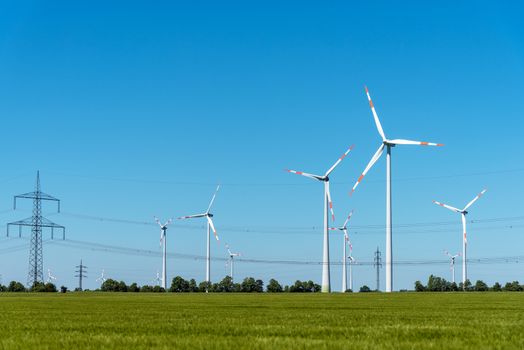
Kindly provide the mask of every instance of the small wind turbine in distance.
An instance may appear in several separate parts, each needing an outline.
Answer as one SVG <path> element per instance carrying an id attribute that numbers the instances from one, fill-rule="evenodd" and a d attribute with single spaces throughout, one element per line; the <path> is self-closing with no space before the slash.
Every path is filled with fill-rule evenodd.
<path id="1" fill-rule="evenodd" d="M 466 255 L 467 243 L 466 217 L 468 213 L 468 209 L 482 196 L 483 196 L 488 189 L 485 189 L 480 193 L 472 200 L 461 210 L 451 206 L 444 204 L 440 202 L 434 201 L 433 202 L 438 205 L 445 208 L 457 213 L 461 214 L 463 229 L 463 248 L 462 255 L 463 261 L 462 272 L 463 288 L 465 288 L 465 283 L 467 279 Z"/>
<path id="2" fill-rule="evenodd" d="M 460 253 L 453 255 L 451 255 L 446 249 L 444 252 L 450 259 L 450 269 L 452 273 L 452 283 L 455 283 L 455 259 L 461 255 Z"/>
<path id="3" fill-rule="evenodd" d="M 347 251 L 347 245 L 349 245 L 351 251 L 352 250 L 352 246 L 349 238 L 347 225 L 353 214 L 353 211 L 351 211 L 346 220 L 342 226 L 337 228 L 331 226 L 330 230 L 338 230 L 344 232 L 343 239 L 343 248 L 342 271 L 342 288 L 341 292 L 343 293 L 347 291 L 347 262 L 348 258 Z"/>
<path id="4" fill-rule="evenodd" d="M 328 233 L 329 229 L 329 221 L 328 212 L 330 209 L 333 222 L 335 221 L 333 206 L 330 191 L 330 180 L 329 176 L 333 171 L 349 153 L 353 149 L 352 145 L 335 163 L 324 175 L 316 175 L 294 170 L 286 170 L 287 172 L 307 177 L 324 183 L 324 208 L 323 210 L 324 218 L 323 254 L 322 286 L 322 293 L 327 293 L 331 292 L 330 275 L 329 242 L 329 237 Z"/>
<path id="5" fill-rule="evenodd" d="M 106 278 L 105 277 L 105 271 L 103 268 L 101 274 L 96 280 L 96 281 L 102 284 L 108 279 Z"/>
<path id="6" fill-rule="evenodd" d="M 210 212 L 215 200 L 217 194 L 220 188 L 220 185 L 218 185 L 206 212 L 201 214 L 192 215 L 180 217 L 177 219 L 188 219 L 201 218 L 205 217 L 207 221 L 207 244 L 206 267 L 206 282 L 210 283 L 210 231 L 211 229 L 218 243 L 219 239 L 212 219 L 214 215 Z"/>
<path id="7" fill-rule="evenodd" d="M 241 256 L 241 254 L 239 253 L 234 253 L 230 250 L 230 246 L 227 244 L 226 243 L 226 248 L 228 252 L 229 257 L 230 269 L 230 275 L 232 282 L 234 279 L 234 258 L 237 257 Z"/>
<path id="8" fill-rule="evenodd" d="M 349 288 L 351 291 L 355 291 L 353 289 L 353 271 L 352 266 L 357 263 L 357 262 L 352 255 L 352 247 L 350 244 L 350 250 L 348 258 L 349 262 L 349 277 L 350 275 L 349 282 Z"/>
<path id="9" fill-rule="evenodd" d="M 172 223 L 172 218 L 167 221 L 163 224 L 162 225 L 160 221 L 156 216 L 154 219 L 159 226 L 161 230 L 160 240 L 160 244 L 162 247 L 162 288 L 167 291 L 167 274 L 166 267 L 167 253 L 167 249 L 166 234 L 168 225 Z"/>
<path id="10" fill-rule="evenodd" d="M 48 269 L 48 274 L 47 283 L 52 283 L 58 279 L 54 276 L 52 274 L 50 269 Z"/>
<path id="11" fill-rule="evenodd" d="M 161 282 L 161 279 L 160 274 L 157 270 L 156 277 L 153 282 L 156 285 L 160 286 Z"/>
<path id="12" fill-rule="evenodd" d="M 393 262 L 392 251 L 392 205 L 391 182 L 391 149 L 397 145 L 409 145 L 432 146 L 443 146 L 443 144 L 399 139 L 393 139 L 391 140 L 386 137 L 375 109 L 367 87 L 365 89 L 377 129 L 382 139 L 382 143 L 362 173 L 353 187 L 351 193 L 352 194 L 365 176 L 382 155 L 385 148 L 387 149 L 386 168 L 386 175 L 387 179 L 386 184 L 386 292 L 392 292 L 393 288 L 393 270 L 392 266 Z"/>

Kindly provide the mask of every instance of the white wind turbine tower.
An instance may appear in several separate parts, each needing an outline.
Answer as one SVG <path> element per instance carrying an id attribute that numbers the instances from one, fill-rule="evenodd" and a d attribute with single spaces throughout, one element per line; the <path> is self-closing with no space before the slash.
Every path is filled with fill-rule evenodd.
<path id="1" fill-rule="evenodd" d="M 167 274 L 166 267 L 167 253 L 167 249 L 166 234 L 168 225 L 172 223 L 172 218 L 167 221 L 163 224 L 161 224 L 160 220 L 156 217 L 155 216 L 155 221 L 159 226 L 161 230 L 160 241 L 162 248 L 162 288 L 167 291 Z"/>
<path id="2" fill-rule="evenodd" d="M 50 269 L 48 269 L 48 274 L 47 283 L 51 283 L 57 280 L 58 279 L 54 276 L 52 274 Z"/>
<path id="3" fill-rule="evenodd" d="M 456 258 L 460 256 L 460 252 L 459 254 L 451 255 L 448 251 L 444 251 L 446 255 L 450 258 L 450 269 L 452 273 L 452 283 L 455 283 L 455 262 Z"/>
<path id="4" fill-rule="evenodd" d="M 485 189 L 479 194 L 471 201 L 461 210 L 445 204 L 436 201 L 432 201 L 436 204 L 443 207 L 455 212 L 461 214 L 463 229 L 463 248 L 462 255 L 463 261 L 462 272 L 463 288 L 465 288 L 465 283 L 467 279 L 466 255 L 467 241 L 466 218 L 468 212 L 467 210 L 488 190 Z"/>
<path id="5" fill-rule="evenodd" d="M 227 243 L 226 245 L 227 251 L 228 251 L 230 267 L 230 276 L 233 281 L 234 279 L 234 258 L 237 257 L 241 256 L 241 254 L 239 253 L 233 253 L 230 249 L 229 245 Z"/>
<path id="6" fill-rule="evenodd" d="M 351 211 L 343 225 L 343 226 L 336 228 L 333 227 L 329 230 L 338 230 L 344 232 L 343 243 L 343 248 L 342 271 L 342 293 L 346 292 L 347 288 L 347 262 L 348 258 L 347 251 L 348 244 L 351 252 L 352 246 L 349 238 L 347 225 L 353 214 L 353 211 Z M 352 284 L 350 278 L 350 285 Z M 352 289 L 352 286 L 349 288 Z"/>
<path id="7" fill-rule="evenodd" d="M 392 204 L 391 181 L 391 149 L 397 145 L 410 145 L 433 146 L 444 146 L 441 144 L 400 139 L 393 139 L 391 140 L 386 137 L 371 99 L 367 86 L 365 89 L 369 102 L 377 129 L 382 139 L 382 143 L 354 185 L 351 193 L 353 193 L 364 177 L 382 155 L 385 148 L 387 149 L 386 166 L 386 250 L 386 292 L 392 292 L 393 288 L 393 273 L 392 240 Z"/>
<path id="8" fill-rule="evenodd" d="M 207 220 L 207 244 L 206 267 L 206 282 L 210 282 L 210 230 L 212 230 L 215 237 L 218 242 L 219 240 L 215 227 L 212 220 L 213 215 L 210 211 L 214 203 L 217 193 L 220 189 L 220 185 L 218 185 L 206 212 L 201 214 L 192 215 L 188 216 L 180 217 L 177 219 L 186 219 L 201 218 L 205 217 Z"/>
<path id="9" fill-rule="evenodd" d="M 330 191 L 330 182 L 329 176 L 333 171 L 348 154 L 353 149 L 352 145 L 335 163 L 324 175 L 316 175 L 293 170 L 285 170 L 291 173 L 304 176 L 314 180 L 320 181 L 324 183 L 324 207 L 323 211 L 324 219 L 323 254 L 322 288 L 322 293 L 331 293 L 330 274 L 329 243 L 329 234 L 328 236 L 329 224 L 328 211 L 331 210 L 332 218 L 333 222 L 335 220 L 332 201 Z"/>
<path id="10" fill-rule="evenodd" d="M 95 280 L 98 282 L 104 283 L 107 279 L 106 277 L 105 279 L 105 271 L 103 268 L 100 276 L 101 277 L 99 277 Z"/>

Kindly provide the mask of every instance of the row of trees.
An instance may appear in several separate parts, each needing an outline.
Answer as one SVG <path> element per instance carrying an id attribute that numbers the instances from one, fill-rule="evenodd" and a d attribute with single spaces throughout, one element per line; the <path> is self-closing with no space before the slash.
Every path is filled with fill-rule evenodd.
<path id="1" fill-rule="evenodd" d="M 298 293 L 313 293 L 322 291 L 320 286 L 312 281 L 301 281 L 297 280 L 293 285 L 287 286 L 282 286 L 276 279 L 271 279 L 264 290 L 264 281 L 251 277 L 247 277 L 240 283 L 236 283 L 228 276 L 218 283 L 210 283 L 205 281 L 198 284 L 194 279 L 186 280 L 179 276 L 173 278 L 170 288 L 167 291 L 175 293 L 200 293 L 204 292 L 223 293 L 231 293 L 235 292 L 246 293 L 261 293 L 265 291 L 269 293 L 279 293 L 283 292 Z M 140 287 L 135 283 L 128 286 L 125 282 L 108 279 L 101 286 L 100 291 L 109 292 L 164 292 L 165 290 L 158 286 L 144 286 Z"/>
<path id="2" fill-rule="evenodd" d="M 51 283 L 35 282 L 30 288 L 26 288 L 22 283 L 15 281 L 11 281 L 8 286 L 0 285 L 0 292 L 56 292 L 58 291 L 55 285 Z M 67 291 L 67 288 L 61 286 L 62 290 L 65 288 Z"/>
<path id="3" fill-rule="evenodd" d="M 430 274 L 427 285 L 423 285 L 420 281 L 415 281 L 415 292 L 442 292 L 465 291 L 485 292 L 490 291 L 498 292 L 503 291 L 513 292 L 524 291 L 524 285 L 520 285 L 518 281 L 508 282 L 503 286 L 497 282 L 491 287 L 481 280 L 477 280 L 474 285 L 467 279 L 464 284 L 461 282 L 457 285 L 456 283 L 447 281 L 443 278 L 432 275 Z"/>

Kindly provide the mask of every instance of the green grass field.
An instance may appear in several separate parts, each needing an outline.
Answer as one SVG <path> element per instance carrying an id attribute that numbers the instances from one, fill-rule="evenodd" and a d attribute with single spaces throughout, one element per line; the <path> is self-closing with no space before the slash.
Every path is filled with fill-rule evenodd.
<path id="1" fill-rule="evenodd" d="M 0 297 L 0 344 L 2 349 L 101 349 L 162 348 L 166 349 L 197 348 L 218 349 L 229 348 L 256 349 L 294 348 L 301 349 L 371 349 L 384 348 L 419 349 L 423 348 L 498 349 L 524 349 L 524 293 L 404 293 L 387 295 L 370 293 L 321 295 L 301 294 L 160 294 L 136 294 L 72 293 L 65 295 L 9 294 L 3 293 Z"/>

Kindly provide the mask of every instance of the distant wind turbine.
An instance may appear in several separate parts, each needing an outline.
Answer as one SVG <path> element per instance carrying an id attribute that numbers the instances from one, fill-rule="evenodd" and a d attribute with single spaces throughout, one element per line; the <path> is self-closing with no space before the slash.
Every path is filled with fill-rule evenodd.
<path id="1" fill-rule="evenodd" d="M 444 251 L 446 255 L 450 258 L 450 269 L 452 273 L 452 283 L 455 283 L 455 259 L 461 255 L 460 253 L 453 255 L 451 255 L 448 251 Z"/>
<path id="2" fill-rule="evenodd" d="M 347 250 L 347 245 L 352 251 L 352 246 L 349 238 L 347 225 L 353 214 L 353 211 L 351 211 L 346 220 L 342 226 L 337 228 L 331 226 L 330 230 L 338 230 L 344 232 L 343 239 L 343 247 L 342 270 L 342 293 L 346 292 L 347 288 L 347 263 L 348 259 Z M 352 289 L 351 285 L 349 289 Z"/>
<path id="3" fill-rule="evenodd" d="M 488 189 L 485 189 L 480 193 L 472 200 L 461 210 L 451 206 L 441 203 L 442 202 L 432 201 L 436 204 L 440 206 L 455 212 L 461 214 L 463 229 L 463 248 L 462 255 L 463 261 L 462 272 L 463 288 L 465 288 L 465 283 L 467 279 L 466 255 L 467 246 L 467 242 L 466 217 L 468 213 L 468 209 L 482 196 L 483 196 Z"/>
<path id="4" fill-rule="evenodd" d="M 352 145 L 335 163 L 324 175 L 316 175 L 293 170 L 286 170 L 287 172 L 307 177 L 324 183 L 324 208 L 323 212 L 324 216 L 323 258 L 322 283 L 322 293 L 328 293 L 331 291 L 330 276 L 329 239 L 328 231 L 329 229 L 329 221 L 328 212 L 331 211 L 332 218 L 333 222 L 335 219 L 330 191 L 330 180 L 329 176 L 333 171 L 349 153 L 353 149 Z"/>
<path id="5" fill-rule="evenodd" d="M 218 242 L 219 238 L 218 236 L 212 219 L 214 215 L 210 212 L 215 200 L 217 194 L 220 188 L 220 185 L 218 185 L 206 212 L 201 214 L 192 215 L 180 217 L 177 219 L 186 219 L 201 218 L 205 217 L 207 221 L 207 245 L 206 268 L 206 282 L 211 282 L 210 275 L 210 230 L 212 230 L 215 237 Z"/>
<path id="6" fill-rule="evenodd" d="M 58 279 L 54 276 L 52 274 L 50 269 L 48 269 L 48 274 L 47 283 L 52 283 Z"/>
<path id="7" fill-rule="evenodd" d="M 385 148 L 387 149 L 386 166 L 386 178 L 387 176 L 386 185 L 386 292 L 392 292 L 393 288 L 393 270 L 392 266 L 393 262 L 392 251 L 392 205 L 391 182 L 391 149 L 397 145 L 409 145 L 432 146 L 443 146 L 443 144 L 415 141 L 400 139 L 387 139 L 382 127 L 380 121 L 376 112 L 367 87 L 365 89 L 378 132 L 382 139 L 382 143 L 354 185 L 351 193 L 353 193 L 364 177 L 382 155 Z"/>
<path id="8" fill-rule="evenodd" d="M 234 280 L 234 258 L 241 256 L 241 254 L 239 253 L 233 253 L 230 249 L 229 245 L 227 244 L 226 243 L 226 248 L 228 252 L 230 267 L 230 274 L 231 280 Z"/>
<path id="9" fill-rule="evenodd" d="M 108 279 L 106 278 L 105 277 L 105 271 L 103 268 L 101 274 L 96 280 L 98 282 L 103 283 Z"/>
<path id="10" fill-rule="evenodd" d="M 171 224 L 173 219 L 172 218 L 167 221 L 163 224 L 161 224 L 160 220 L 156 217 L 155 216 L 155 221 L 159 226 L 161 230 L 160 241 L 160 243 L 162 247 L 163 252 L 162 253 L 162 288 L 167 291 L 167 273 L 166 269 L 167 253 L 167 248 L 166 235 L 167 229 L 169 224 Z"/>

